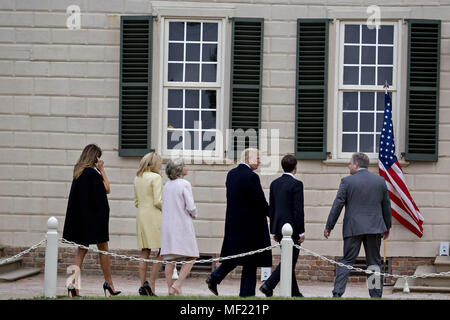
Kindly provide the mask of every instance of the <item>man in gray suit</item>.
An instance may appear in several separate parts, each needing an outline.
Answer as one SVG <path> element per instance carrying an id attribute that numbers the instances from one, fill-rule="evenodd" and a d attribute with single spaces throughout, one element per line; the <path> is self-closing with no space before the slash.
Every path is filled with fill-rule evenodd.
<path id="1" fill-rule="evenodd" d="M 337 195 L 333 203 L 326 225 L 324 236 L 328 238 L 338 219 L 344 205 L 346 209 L 343 223 L 344 257 L 339 262 L 349 265 L 353 265 L 360 251 L 361 242 L 364 246 L 367 266 L 372 270 L 381 271 L 381 262 L 380 249 L 382 234 L 387 240 L 391 226 L 391 209 L 389 196 L 386 184 L 383 178 L 368 171 L 369 159 L 365 153 L 354 153 L 349 163 L 350 175 L 342 179 Z M 341 297 L 345 290 L 350 270 L 339 266 L 337 272 L 333 292 L 333 297 Z M 377 277 L 374 286 L 369 280 L 369 293 L 371 297 L 382 297 L 382 277 L 367 275 L 371 279 Z"/>

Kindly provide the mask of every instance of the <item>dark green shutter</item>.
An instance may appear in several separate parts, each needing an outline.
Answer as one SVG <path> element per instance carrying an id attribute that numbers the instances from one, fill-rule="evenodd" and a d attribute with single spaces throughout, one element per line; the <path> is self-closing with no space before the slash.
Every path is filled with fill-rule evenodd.
<path id="1" fill-rule="evenodd" d="M 230 129 L 235 130 L 242 129 L 244 132 L 250 129 L 254 129 L 258 135 L 261 122 L 261 104 L 262 82 L 263 51 L 264 31 L 264 19 L 260 18 L 232 18 L 231 66 L 230 103 Z M 238 149 L 236 137 L 230 144 L 235 157 L 239 157 L 242 147 Z M 245 143 L 245 147 L 249 147 L 249 139 Z M 256 137 L 256 145 L 260 144 Z"/>
<path id="2" fill-rule="evenodd" d="M 420 20 L 410 19 L 408 29 L 408 67 L 407 90 L 406 146 L 405 160 L 434 161 L 438 161 L 438 140 L 439 124 L 438 120 L 439 108 L 440 52 L 440 37 L 441 21 L 435 20 Z"/>
<path id="3" fill-rule="evenodd" d="M 151 151 L 150 145 L 151 131 L 151 101 L 152 79 L 152 41 L 153 17 L 149 16 L 121 16 L 121 25 L 120 59 L 119 128 L 119 156 L 141 156 Z"/>
<path id="4" fill-rule="evenodd" d="M 296 109 L 295 128 L 295 154 L 298 159 L 326 159 L 327 153 L 326 149 L 327 121 L 327 89 L 328 67 L 328 43 L 329 19 L 298 19 L 297 24 L 296 89 L 296 98 L 295 105 Z"/>

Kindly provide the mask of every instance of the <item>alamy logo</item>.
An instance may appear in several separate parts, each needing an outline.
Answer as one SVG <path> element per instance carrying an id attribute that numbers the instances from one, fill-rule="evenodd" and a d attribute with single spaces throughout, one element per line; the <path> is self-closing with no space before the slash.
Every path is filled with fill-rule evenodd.
<path id="1" fill-rule="evenodd" d="M 67 28 L 73 30 L 77 30 L 81 28 L 81 11 L 79 6 L 75 5 L 69 5 L 71 6 L 67 7 L 66 12 L 69 16 L 66 21 L 66 24 Z"/>

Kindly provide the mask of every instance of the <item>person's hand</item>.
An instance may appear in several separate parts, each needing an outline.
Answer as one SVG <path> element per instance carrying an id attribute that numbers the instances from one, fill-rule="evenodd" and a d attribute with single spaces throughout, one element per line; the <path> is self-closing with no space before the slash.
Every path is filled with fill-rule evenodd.
<path id="1" fill-rule="evenodd" d="M 383 240 L 387 240 L 389 236 L 390 230 L 386 230 L 388 231 L 384 232 Z"/>
<path id="2" fill-rule="evenodd" d="M 325 229 L 324 232 L 324 236 L 327 240 L 328 239 L 331 232 L 331 230 Z"/>
<path id="3" fill-rule="evenodd" d="M 102 159 L 98 158 L 97 157 L 97 161 L 96 165 L 98 170 L 100 171 L 104 170 L 104 161 Z"/>
<path id="4" fill-rule="evenodd" d="M 303 235 L 299 238 L 298 243 L 299 244 L 300 244 L 304 242 L 305 238 L 305 236 Z"/>

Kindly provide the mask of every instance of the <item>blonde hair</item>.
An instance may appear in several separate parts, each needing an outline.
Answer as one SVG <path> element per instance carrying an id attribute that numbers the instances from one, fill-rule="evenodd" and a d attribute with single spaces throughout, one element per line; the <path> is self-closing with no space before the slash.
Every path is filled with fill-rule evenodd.
<path id="1" fill-rule="evenodd" d="M 83 172 L 85 168 L 93 168 L 97 162 L 97 159 L 101 157 L 102 153 L 102 151 L 100 147 L 99 147 L 95 144 L 88 144 L 83 150 L 77 162 L 74 167 L 73 176 L 74 179 L 77 179 Z"/>
<path id="2" fill-rule="evenodd" d="M 248 148 L 244 150 L 243 151 L 240 158 L 241 162 L 247 163 L 248 164 L 250 158 L 255 156 L 258 155 L 259 151 L 258 149 L 254 148 Z"/>
<path id="3" fill-rule="evenodd" d="M 174 180 L 178 178 L 183 172 L 185 164 L 183 159 L 176 159 L 174 160 L 169 160 L 169 161 L 165 169 L 166 173 L 170 180 Z"/>
<path id="4" fill-rule="evenodd" d="M 161 169 L 162 159 L 158 154 L 154 152 L 149 152 L 151 153 L 148 153 L 141 159 L 138 170 L 136 174 L 138 177 L 142 176 L 144 172 L 150 171 L 159 174 Z"/>

